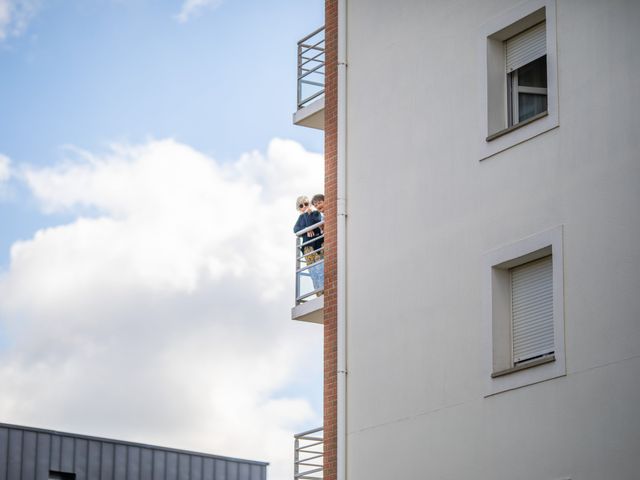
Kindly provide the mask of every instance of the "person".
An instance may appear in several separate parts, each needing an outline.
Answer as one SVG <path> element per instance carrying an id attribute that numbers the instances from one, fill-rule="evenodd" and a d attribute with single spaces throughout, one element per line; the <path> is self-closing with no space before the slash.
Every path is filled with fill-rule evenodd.
<path id="1" fill-rule="evenodd" d="M 320 228 L 314 228 L 301 235 L 302 245 L 301 250 L 304 255 L 306 264 L 313 283 L 314 290 L 322 290 L 324 282 L 324 274 L 323 263 L 318 263 L 322 258 L 321 254 L 317 250 L 321 248 L 323 244 L 322 232 Z M 296 201 L 296 206 L 300 214 L 293 229 L 296 234 L 300 231 L 312 226 L 322 221 L 322 216 L 320 212 L 311 208 L 308 197 L 304 196 L 300 196 Z"/>
<path id="2" fill-rule="evenodd" d="M 311 201 L 312 205 L 321 215 L 321 219 L 324 220 L 324 202 L 325 198 L 324 195 L 319 193 L 313 196 Z M 320 257 L 324 259 L 324 251 L 323 247 L 324 243 L 324 224 L 319 227 L 323 236 L 322 236 L 320 240 L 320 244 L 318 248 L 322 248 L 319 252 Z"/>
<path id="3" fill-rule="evenodd" d="M 323 194 L 317 194 L 312 197 L 312 202 L 311 200 L 312 205 L 316 208 L 316 210 L 320 212 L 323 218 L 324 218 L 324 204 L 325 198 Z"/>

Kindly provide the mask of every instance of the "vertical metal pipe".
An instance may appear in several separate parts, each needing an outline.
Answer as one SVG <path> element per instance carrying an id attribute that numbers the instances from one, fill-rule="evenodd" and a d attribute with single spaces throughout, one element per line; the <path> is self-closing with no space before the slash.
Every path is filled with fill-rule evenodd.
<path id="1" fill-rule="evenodd" d="M 347 0 L 338 0 L 338 32 L 337 73 L 338 77 L 337 98 L 337 480 L 346 480 L 346 469 L 347 437 L 346 433 L 347 381 L 347 362 L 346 339 L 347 330 L 346 305 L 346 244 L 347 232 L 346 180 L 347 110 L 346 98 L 347 92 L 347 40 L 346 36 L 347 28 Z"/>
<path id="2" fill-rule="evenodd" d="M 294 305 L 298 305 L 298 300 L 300 296 L 300 274 L 298 271 L 300 267 L 300 263 L 299 246 L 301 237 L 297 236 L 296 238 L 295 253 L 296 262 L 295 267 L 295 294 Z"/>
<path id="3" fill-rule="evenodd" d="M 295 440 L 294 453 L 294 478 L 298 478 L 297 477 L 299 473 L 299 440 L 296 436 Z"/>
<path id="4" fill-rule="evenodd" d="M 297 72 L 297 107 L 300 108 L 301 100 L 301 80 L 300 82 L 302 72 L 301 71 L 301 50 L 302 52 L 301 47 L 302 48 L 299 43 L 298 46 L 298 56 L 297 61 L 298 65 Z"/>

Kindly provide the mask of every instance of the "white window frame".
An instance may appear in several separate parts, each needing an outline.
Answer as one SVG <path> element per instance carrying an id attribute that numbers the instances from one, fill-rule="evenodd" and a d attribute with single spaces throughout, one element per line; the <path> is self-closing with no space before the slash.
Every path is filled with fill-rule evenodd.
<path id="1" fill-rule="evenodd" d="M 482 26 L 480 33 L 478 58 L 480 111 L 480 128 L 477 137 L 479 159 L 483 160 L 559 126 L 556 38 L 556 0 L 529 0 L 513 8 Z M 545 21 L 547 68 L 547 111 L 512 127 L 508 127 L 509 115 L 509 107 L 504 42 L 509 39 L 543 20 Z"/>
<path id="2" fill-rule="evenodd" d="M 536 383 L 566 375 L 564 330 L 563 257 L 562 241 L 563 229 L 561 225 L 550 230 L 542 232 L 509 245 L 498 248 L 483 255 L 483 278 L 484 286 L 483 325 L 485 336 L 483 349 L 485 353 L 484 372 L 486 379 L 486 396 Z M 514 367 L 512 361 L 510 275 L 509 269 L 549 255 L 552 255 L 553 286 L 554 355 Z"/>

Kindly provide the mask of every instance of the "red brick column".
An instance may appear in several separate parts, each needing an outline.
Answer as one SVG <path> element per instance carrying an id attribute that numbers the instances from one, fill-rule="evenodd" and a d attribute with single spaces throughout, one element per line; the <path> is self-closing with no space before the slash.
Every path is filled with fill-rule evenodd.
<path id="1" fill-rule="evenodd" d="M 325 267 L 324 308 L 324 479 L 329 480 L 336 480 L 337 472 L 337 200 L 337 58 L 338 0 L 325 0 L 325 109 L 324 114 L 325 150 L 325 195 L 326 199 L 325 230 Z"/>

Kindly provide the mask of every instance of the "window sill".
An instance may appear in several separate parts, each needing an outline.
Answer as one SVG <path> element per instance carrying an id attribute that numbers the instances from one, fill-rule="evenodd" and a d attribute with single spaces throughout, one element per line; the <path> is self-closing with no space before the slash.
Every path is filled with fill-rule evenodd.
<path id="1" fill-rule="evenodd" d="M 536 121 L 549 115 L 548 111 L 544 111 L 526 120 L 490 135 L 485 138 L 486 142 L 489 142 L 495 139 L 503 136 L 511 132 L 519 129 Z"/>
<path id="2" fill-rule="evenodd" d="M 531 361 L 523 363 L 513 367 L 495 372 L 491 373 L 491 378 L 495 378 L 499 377 L 523 370 L 556 361 L 555 355 L 551 354 L 541 358 L 535 359 Z"/>

